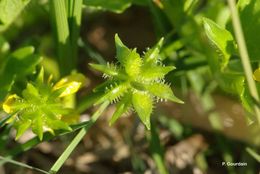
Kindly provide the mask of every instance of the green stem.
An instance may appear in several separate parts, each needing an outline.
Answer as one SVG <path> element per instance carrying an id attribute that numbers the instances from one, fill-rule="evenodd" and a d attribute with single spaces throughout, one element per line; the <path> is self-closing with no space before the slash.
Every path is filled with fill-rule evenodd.
<path id="1" fill-rule="evenodd" d="M 82 128 L 71 142 L 69 145 L 62 154 L 51 168 L 49 172 L 53 174 L 57 172 L 59 172 L 58 171 L 70 155 L 72 152 L 83 138 L 88 131 L 90 127 L 94 124 L 99 117 L 107 107 L 109 105 L 109 101 L 105 101 L 93 115 L 90 120 L 90 122 L 86 127 Z"/>
<path id="2" fill-rule="evenodd" d="M 256 86 L 255 82 L 252 75 L 253 73 L 251 66 L 249 57 L 242 29 L 239 17 L 235 2 L 234 0 L 228 0 L 228 4 L 231 12 L 232 22 L 236 38 L 240 55 L 245 73 L 247 82 L 249 87 L 249 90 L 251 95 L 257 102 L 258 104 L 259 100 L 259 97 Z M 254 108 L 257 119 L 260 125 L 260 110 L 256 104 L 255 103 Z"/>
<path id="3" fill-rule="evenodd" d="M 155 126 L 153 122 L 151 124 L 151 132 L 148 133 L 147 137 L 149 141 L 150 145 L 150 150 L 152 154 L 152 156 L 157 167 L 159 173 L 162 174 L 168 174 L 167 168 L 166 167 L 164 163 L 164 155 L 162 145 L 161 147 L 159 136 Z"/>
<path id="4" fill-rule="evenodd" d="M 11 163 L 18 166 L 29 169 L 40 172 L 45 174 L 49 174 L 49 172 L 43 170 L 29 165 L 23 163 L 10 159 L 12 157 L 4 157 L 0 156 L 0 160 L 6 162 Z"/>

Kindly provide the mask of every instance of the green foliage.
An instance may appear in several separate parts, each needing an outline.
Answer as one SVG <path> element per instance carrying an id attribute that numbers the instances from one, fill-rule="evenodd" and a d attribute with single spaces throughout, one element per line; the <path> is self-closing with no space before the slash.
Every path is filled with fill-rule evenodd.
<path id="1" fill-rule="evenodd" d="M 109 0 L 111 1 L 103 0 L 84 0 L 84 4 L 88 6 L 89 6 L 99 9 L 111 11 L 117 13 L 121 13 L 129 7 L 131 6 L 131 0 Z"/>
<path id="2" fill-rule="evenodd" d="M 241 23 L 243 28 L 246 43 L 249 54 L 250 60 L 253 61 L 258 61 L 259 63 L 260 48 L 259 50 L 260 40 L 260 35 L 259 31 L 260 25 L 260 1 L 256 0 L 239 0 L 237 6 L 239 11 Z"/>
<path id="3" fill-rule="evenodd" d="M 104 73 L 104 77 L 109 79 L 95 90 L 97 91 L 105 91 L 105 94 L 98 100 L 96 104 L 102 103 L 108 100 L 112 103 L 119 102 L 116 106 L 116 110 L 110 121 L 110 124 L 114 123 L 122 114 L 128 112 L 133 107 L 136 112 L 141 120 L 146 126 L 150 130 L 150 117 L 153 109 L 154 101 L 165 100 L 169 100 L 175 102 L 184 103 L 176 97 L 175 97 L 171 89 L 169 84 L 166 84 L 164 80 L 164 76 L 169 72 L 175 68 L 172 66 L 167 66 L 163 65 L 160 59 L 159 52 L 162 45 L 163 39 L 160 40 L 157 45 L 147 51 L 141 59 L 140 55 L 136 51 L 136 49 L 130 49 L 125 46 L 117 35 L 115 37 L 116 50 L 117 52 L 116 57 L 120 64 L 108 64 L 106 65 L 90 64 L 91 67 L 95 69 Z"/>
<path id="4" fill-rule="evenodd" d="M 75 93 L 84 84 L 86 80 L 84 76 L 80 74 L 74 74 L 70 76 L 65 77 L 55 84 L 51 83 L 51 75 L 46 83 L 44 77 L 44 72 L 42 68 L 41 70 L 35 81 L 36 82 L 28 82 L 26 88 L 22 91 L 22 95 L 21 97 L 15 94 L 9 95 L 3 104 L 3 108 L 5 112 L 10 114 L 15 113 L 7 122 L 9 123 L 13 123 L 17 131 L 16 136 L 17 140 L 30 126 L 33 132 L 42 140 L 44 131 L 48 131 L 54 134 L 54 130 L 60 129 L 71 130 L 69 124 L 73 123 L 72 119 L 65 118 L 67 117 L 71 117 L 70 114 L 73 114 L 72 109 L 64 107 L 62 101 L 62 97 L 70 95 Z"/>
<path id="5" fill-rule="evenodd" d="M 236 48 L 235 47 L 234 40 L 232 34 L 227 30 L 222 28 L 217 24 L 211 20 L 206 18 L 204 18 L 204 25 L 205 31 L 209 40 L 211 41 L 213 45 L 216 49 L 220 58 L 221 58 L 221 70 L 224 70 L 227 65 L 232 54 L 233 53 L 234 53 Z"/>
<path id="6" fill-rule="evenodd" d="M 27 47 L 21 48 L 8 55 L 6 59 L 3 59 L 3 61 L 1 65 L 0 78 L 0 82 L 1 86 L 0 91 L 0 99 L 3 100 L 4 98 L 11 89 L 12 85 L 16 80 L 20 79 L 33 72 L 35 68 L 36 65 L 40 62 L 42 58 L 38 55 L 34 54 L 34 47 L 28 46 Z"/>
<path id="7" fill-rule="evenodd" d="M 4 31 L 16 18 L 25 7 L 30 1 L 31 0 L 1 0 L 0 3 L 0 10 L 1 8 L 0 17 L 0 32 Z"/>

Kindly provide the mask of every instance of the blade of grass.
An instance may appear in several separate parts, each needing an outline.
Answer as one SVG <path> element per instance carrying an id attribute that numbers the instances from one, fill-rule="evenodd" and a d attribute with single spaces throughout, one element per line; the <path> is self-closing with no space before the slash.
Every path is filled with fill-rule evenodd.
<path id="1" fill-rule="evenodd" d="M 94 124 L 99 117 L 107 107 L 109 105 L 109 101 L 105 101 L 93 115 L 90 120 L 90 125 L 89 123 L 86 127 L 82 128 L 71 142 L 69 145 L 61 155 L 55 163 L 51 168 L 49 172 L 52 174 L 54 174 L 58 172 L 58 171 L 70 155 L 72 152 L 83 138 L 88 131 L 90 127 Z"/>
<path id="2" fill-rule="evenodd" d="M 71 49 L 73 62 L 76 64 L 77 63 L 78 51 L 78 41 L 80 30 L 81 21 L 82 11 L 82 5 L 83 1 L 81 0 L 69 0 L 69 8 L 68 17 L 69 29 L 71 34 L 70 37 Z"/>
<path id="3" fill-rule="evenodd" d="M 70 36 L 69 25 L 68 25 L 66 9 L 65 2 L 64 0 L 56 0 L 54 1 L 50 1 L 51 18 L 52 18 L 53 23 L 53 27 L 55 31 L 56 35 L 57 43 L 58 55 L 58 59 L 60 70 L 62 76 L 70 73 L 73 68 L 74 70 L 75 64 L 74 60 L 71 59 L 72 55 L 70 43 Z"/>
<path id="4" fill-rule="evenodd" d="M 90 123 L 91 125 L 90 121 L 86 121 L 75 125 L 71 125 L 72 131 L 62 131 L 60 130 L 55 132 L 55 135 L 52 134 L 48 132 L 45 132 L 43 136 L 43 140 L 41 142 L 38 137 L 35 137 L 29 140 L 23 144 L 21 144 L 15 147 L 15 148 L 8 151 L 7 151 L 6 155 L 7 154 L 12 157 L 17 155 L 22 152 L 24 152 L 34 147 L 40 143 L 44 141 L 48 141 L 58 136 L 62 136 L 66 134 L 74 132 L 84 127 L 87 127 Z"/>
<path id="5" fill-rule="evenodd" d="M 36 167 L 31 166 L 17 161 L 13 160 L 8 157 L 7 158 L 5 157 L 0 156 L 0 160 L 3 161 L 14 164 L 15 165 L 25 168 L 40 172 L 45 174 L 49 174 L 49 172 L 43 170 Z"/>
<path id="6" fill-rule="evenodd" d="M 238 46 L 239 52 L 243 66 L 245 72 L 246 78 L 249 88 L 250 93 L 253 98 L 259 103 L 259 97 L 254 79 L 253 78 L 253 72 L 251 66 L 249 57 L 246 44 L 245 41 L 242 28 L 235 2 L 234 0 L 228 0 L 228 4 L 230 9 L 233 27 Z M 259 124 L 260 124 L 260 110 L 256 104 L 254 106 L 255 113 Z"/>
<path id="7" fill-rule="evenodd" d="M 12 116 L 16 114 L 16 113 L 17 112 L 13 113 L 4 117 L 4 118 L 0 120 L 0 129 L 3 125 L 4 127 L 4 125 L 8 119 L 12 117 Z"/>
<path id="8" fill-rule="evenodd" d="M 247 146 L 246 150 L 250 155 L 260 163 L 260 155 L 252 149 L 248 147 Z"/>

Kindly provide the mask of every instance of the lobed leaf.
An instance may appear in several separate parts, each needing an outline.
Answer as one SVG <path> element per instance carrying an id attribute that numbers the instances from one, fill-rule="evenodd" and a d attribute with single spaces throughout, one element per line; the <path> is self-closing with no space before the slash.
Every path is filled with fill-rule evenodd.
<path id="1" fill-rule="evenodd" d="M 208 38 L 213 45 L 216 49 L 219 54 L 219 56 L 221 59 L 221 69 L 224 70 L 228 63 L 231 56 L 235 49 L 233 36 L 232 35 L 229 31 L 223 28 L 222 28 L 217 24 L 211 20 L 207 18 L 205 18 L 203 19 L 204 27 L 205 31 Z"/>

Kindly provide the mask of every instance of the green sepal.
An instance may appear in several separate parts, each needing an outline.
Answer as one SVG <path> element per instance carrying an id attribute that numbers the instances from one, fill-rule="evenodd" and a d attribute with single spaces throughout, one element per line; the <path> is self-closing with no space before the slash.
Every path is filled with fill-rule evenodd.
<path id="1" fill-rule="evenodd" d="M 132 100 L 133 106 L 137 113 L 140 119 L 144 124 L 149 131 L 150 129 L 150 118 L 153 108 L 153 101 L 152 97 L 148 94 L 144 92 L 134 92 L 132 95 Z"/>
<path id="2" fill-rule="evenodd" d="M 109 90 L 108 88 L 107 91 L 95 104 L 96 105 L 103 103 L 103 102 L 108 100 L 109 101 L 111 102 L 109 103 L 114 103 L 118 101 L 121 96 L 123 96 L 123 94 L 127 91 L 128 85 L 127 83 L 123 83 L 118 85 L 117 84 L 111 85 Z"/>
<path id="3" fill-rule="evenodd" d="M 184 102 L 176 97 L 173 93 L 173 92 L 170 87 L 169 85 L 160 83 L 155 83 L 153 84 L 148 84 L 146 87 L 147 90 L 153 95 L 157 97 L 159 98 L 157 99 L 164 99 L 183 104 Z"/>
<path id="4" fill-rule="evenodd" d="M 125 64 L 126 60 L 131 52 L 131 50 L 125 46 L 121 40 L 120 39 L 117 33 L 115 36 L 115 38 L 116 52 L 116 56 L 118 60 L 121 64 L 121 65 L 125 66 Z"/>
<path id="5" fill-rule="evenodd" d="M 131 77 L 135 77 L 139 75 L 140 73 L 141 68 L 142 64 L 142 59 L 141 59 L 139 54 L 136 51 L 136 49 L 133 49 L 130 53 L 126 58 L 125 63 L 125 70 L 127 74 Z"/>
<path id="6" fill-rule="evenodd" d="M 142 79 L 150 81 L 152 80 L 156 80 L 164 78 L 165 75 L 167 74 L 171 71 L 175 69 L 175 67 L 173 66 L 166 66 L 163 67 L 161 66 L 146 67 L 145 65 L 142 69 L 142 72 L 140 76 Z"/>
<path id="7" fill-rule="evenodd" d="M 151 62 L 155 64 L 159 61 L 159 59 L 160 55 L 159 57 L 160 50 L 163 44 L 164 38 L 161 38 L 154 47 L 150 49 L 145 53 L 144 58 L 144 62 L 146 63 Z"/>
<path id="8" fill-rule="evenodd" d="M 71 131 L 72 130 L 70 126 L 66 123 L 62 121 L 58 120 L 47 119 L 46 121 L 50 129 L 55 130 L 61 130 L 59 129 Z"/>
<path id="9" fill-rule="evenodd" d="M 118 71 L 117 67 L 115 65 L 111 64 L 104 65 L 100 64 L 96 64 L 90 63 L 89 65 L 94 69 L 99 71 L 107 75 L 108 76 L 117 76 L 119 72 Z"/>
<path id="10" fill-rule="evenodd" d="M 31 103 L 38 104 L 36 103 L 40 104 L 40 101 L 41 97 L 38 91 L 35 86 L 30 83 L 27 83 L 27 86 L 25 90 L 23 90 L 22 94 L 23 98 Z"/>
<path id="11" fill-rule="evenodd" d="M 130 95 L 126 95 L 125 97 L 121 99 L 121 101 L 116 104 L 116 109 L 113 115 L 109 121 L 109 124 L 110 126 L 116 122 L 119 117 L 128 111 L 131 106 L 131 97 Z"/>
<path id="12" fill-rule="evenodd" d="M 43 137 L 43 123 L 44 125 L 43 120 L 41 117 L 43 116 L 39 113 L 38 114 L 34 116 L 36 117 L 33 121 L 31 127 L 32 127 L 32 131 L 38 136 L 41 141 Z"/>
<path id="13" fill-rule="evenodd" d="M 31 121 L 29 120 L 23 120 L 25 121 L 20 121 L 16 122 L 16 124 L 14 126 L 16 130 L 16 135 L 15 140 L 18 140 L 24 133 L 31 125 Z"/>

